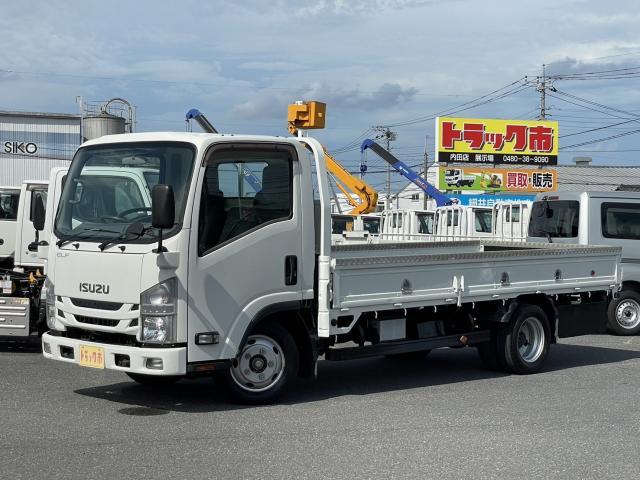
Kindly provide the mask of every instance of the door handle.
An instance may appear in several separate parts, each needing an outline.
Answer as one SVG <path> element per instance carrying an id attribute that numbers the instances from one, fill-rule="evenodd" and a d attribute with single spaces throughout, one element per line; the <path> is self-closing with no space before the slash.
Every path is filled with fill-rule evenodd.
<path id="1" fill-rule="evenodd" d="M 297 257 L 294 255 L 290 255 L 285 257 L 285 285 L 297 285 Z"/>

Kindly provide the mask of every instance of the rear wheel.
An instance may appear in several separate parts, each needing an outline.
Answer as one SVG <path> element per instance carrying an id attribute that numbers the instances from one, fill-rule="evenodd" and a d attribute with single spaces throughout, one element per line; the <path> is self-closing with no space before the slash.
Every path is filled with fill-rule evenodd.
<path id="1" fill-rule="evenodd" d="M 131 379 L 140 384 L 145 385 L 157 386 L 170 385 L 176 382 L 182 378 L 181 376 L 163 376 L 149 375 L 133 373 L 126 373 Z"/>
<path id="2" fill-rule="evenodd" d="M 225 387 L 233 399 L 241 403 L 252 404 L 266 404 L 275 401 L 287 388 L 297 376 L 299 364 L 299 353 L 293 337 L 285 327 L 275 323 L 269 323 L 263 325 L 259 325 L 249 337 L 241 352 L 234 361 L 230 369 L 220 373 L 217 378 Z"/>
<path id="3" fill-rule="evenodd" d="M 640 294 L 632 290 L 622 290 L 617 298 L 613 299 L 608 308 L 608 329 L 613 333 L 619 335 L 634 335 L 640 332 Z"/>
<path id="4" fill-rule="evenodd" d="M 546 314 L 540 307 L 533 305 L 526 305 L 519 308 L 508 325 L 497 333 L 497 352 L 498 360 L 509 372 L 519 374 L 527 374 L 534 373 L 540 370 L 549 352 L 550 340 L 550 331 L 549 324 Z"/>

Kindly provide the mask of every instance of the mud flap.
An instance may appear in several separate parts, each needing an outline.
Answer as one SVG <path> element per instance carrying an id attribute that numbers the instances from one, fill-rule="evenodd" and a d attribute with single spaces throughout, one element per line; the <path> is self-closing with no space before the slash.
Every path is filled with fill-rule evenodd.
<path id="1" fill-rule="evenodd" d="M 574 304 L 556 305 L 559 314 L 558 329 L 558 337 L 561 338 L 592 334 L 599 334 L 606 333 L 607 315 L 607 308 L 608 304 L 607 300 L 596 301 Z"/>

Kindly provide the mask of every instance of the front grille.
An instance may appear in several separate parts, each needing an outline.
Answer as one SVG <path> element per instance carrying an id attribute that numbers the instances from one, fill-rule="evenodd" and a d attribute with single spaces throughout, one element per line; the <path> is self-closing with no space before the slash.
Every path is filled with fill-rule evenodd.
<path id="1" fill-rule="evenodd" d="M 77 322 L 86 324 L 103 326 L 110 327 L 116 327 L 120 321 L 119 319 L 107 319 L 91 317 L 78 315 L 74 315 Z"/>
<path id="2" fill-rule="evenodd" d="M 123 305 L 122 303 L 102 301 L 85 299 L 74 298 L 70 297 L 69 299 L 73 305 L 84 308 L 104 310 L 113 311 L 119 310 Z"/>
<path id="3" fill-rule="evenodd" d="M 136 346 L 137 343 L 135 335 L 130 335 L 117 333 L 90 331 L 78 328 L 68 327 L 65 332 L 59 332 L 60 335 L 69 338 L 91 342 L 112 344 L 117 345 Z"/>

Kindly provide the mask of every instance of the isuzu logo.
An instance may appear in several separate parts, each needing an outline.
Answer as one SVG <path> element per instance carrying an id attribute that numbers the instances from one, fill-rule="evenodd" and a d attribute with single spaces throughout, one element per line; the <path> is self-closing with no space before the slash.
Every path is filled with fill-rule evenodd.
<path id="1" fill-rule="evenodd" d="M 109 285 L 105 284 L 81 283 L 79 285 L 79 291 L 85 293 L 108 294 L 110 289 Z"/>

